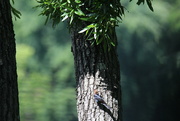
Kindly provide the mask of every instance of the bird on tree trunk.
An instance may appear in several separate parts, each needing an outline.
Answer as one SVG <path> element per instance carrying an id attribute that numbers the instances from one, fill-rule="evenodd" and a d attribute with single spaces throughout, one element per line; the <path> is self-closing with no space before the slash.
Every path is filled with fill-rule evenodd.
<path id="1" fill-rule="evenodd" d="M 94 90 L 94 98 L 97 103 L 103 105 L 108 109 L 110 110 L 110 108 L 106 103 L 103 98 L 99 95 L 98 90 Z"/>

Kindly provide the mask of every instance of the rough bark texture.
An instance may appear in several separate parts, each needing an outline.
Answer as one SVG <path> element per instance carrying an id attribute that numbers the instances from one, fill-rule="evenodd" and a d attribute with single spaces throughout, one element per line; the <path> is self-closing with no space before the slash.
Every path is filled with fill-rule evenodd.
<path id="1" fill-rule="evenodd" d="M 103 48 L 102 44 L 98 45 L 91 45 L 91 41 L 85 40 L 84 34 L 78 34 L 78 30 L 79 31 L 84 27 L 83 24 L 81 26 L 74 28 L 71 34 L 72 34 L 72 50 L 74 57 L 76 75 L 77 89 L 77 105 L 78 117 L 79 121 L 122 121 L 122 117 L 121 112 L 122 108 L 121 103 L 121 98 L 120 75 L 120 69 L 117 55 L 116 51 L 116 47 L 112 47 L 110 51 L 105 51 Z M 109 110 L 107 109 L 102 105 L 96 103 L 93 96 L 93 90 L 96 89 L 100 92 L 100 95 L 104 98 L 105 102 L 112 108 Z"/>
<path id="2" fill-rule="evenodd" d="M 17 79 L 16 67 L 15 52 L 16 52 L 15 47 L 15 43 L 13 27 L 11 14 L 11 10 L 9 0 L 0 0 L 0 121 L 19 121 L 19 109 L 18 98 Z"/>

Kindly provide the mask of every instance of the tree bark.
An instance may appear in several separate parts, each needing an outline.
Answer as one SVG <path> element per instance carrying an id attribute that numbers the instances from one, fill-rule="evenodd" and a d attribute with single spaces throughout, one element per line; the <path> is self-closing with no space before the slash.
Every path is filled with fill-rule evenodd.
<path id="1" fill-rule="evenodd" d="M 3 121 L 19 121 L 19 113 L 18 92 L 17 79 L 16 66 L 16 62 L 15 55 L 16 51 L 15 46 L 15 41 L 13 27 L 11 13 L 11 9 L 10 5 L 9 0 L 0 0 L 0 120 Z"/>
<path id="2" fill-rule="evenodd" d="M 91 40 L 86 40 L 84 34 L 79 34 L 78 32 L 83 29 L 84 26 L 82 22 L 82 25 L 72 29 L 73 31 L 71 32 L 72 36 L 72 50 L 74 57 L 75 71 L 77 86 L 77 105 L 78 117 L 79 121 L 122 121 L 122 117 L 121 113 L 122 109 L 121 102 L 121 97 L 120 76 L 120 70 L 116 49 L 116 47 L 111 47 L 110 51 L 104 49 L 103 44 L 104 43 L 102 43 L 98 45 L 94 44 L 93 45 Z M 93 96 L 93 90 L 96 89 L 100 92 L 100 94 L 104 99 L 108 106 L 112 108 L 109 110 L 102 105 L 101 104 L 97 104 Z M 116 36 L 115 32 L 114 35 Z M 116 40 L 113 41 L 117 41 L 117 38 Z"/>

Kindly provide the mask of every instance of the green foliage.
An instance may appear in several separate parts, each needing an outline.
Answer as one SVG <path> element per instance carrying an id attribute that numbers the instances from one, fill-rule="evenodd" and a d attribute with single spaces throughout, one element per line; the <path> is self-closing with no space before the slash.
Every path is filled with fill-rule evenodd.
<path id="1" fill-rule="evenodd" d="M 11 6 L 11 10 L 15 18 L 15 21 L 17 17 L 18 18 L 20 19 L 21 14 L 18 10 Z"/>
<path id="2" fill-rule="evenodd" d="M 101 43 L 105 44 L 104 45 L 104 48 L 109 48 L 116 45 L 115 27 L 120 23 L 124 14 L 124 8 L 121 4 L 119 0 L 83 0 L 85 1 L 79 0 L 38 0 L 39 5 L 35 7 L 42 8 L 41 15 L 47 16 L 47 18 L 45 24 L 49 19 L 53 21 L 53 26 L 57 25 L 59 22 L 63 21 L 68 20 L 68 24 L 70 29 L 74 27 L 78 27 L 80 25 L 84 22 L 89 24 L 79 31 L 80 34 L 85 32 L 86 40 L 94 40 L 97 45 Z M 153 12 L 153 6 L 152 8 L 151 0 L 146 0 L 148 6 Z M 137 4 L 139 5 L 145 1 L 145 0 L 138 0 Z"/>
<path id="3" fill-rule="evenodd" d="M 103 41 L 109 45 L 107 46 L 111 45 L 115 46 L 115 41 L 114 43 L 115 37 L 114 35 L 115 31 L 115 26 L 117 26 L 121 19 L 121 17 L 124 13 L 124 8 L 119 1 L 119 0 L 84 0 L 86 1 L 78 0 L 40 0 L 38 1 L 39 5 L 36 7 L 39 7 L 43 9 L 40 15 L 44 15 L 47 16 L 46 23 L 50 18 L 53 22 L 53 26 L 57 24 L 61 21 L 64 21 L 68 19 L 68 24 L 70 28 L 70 29 L 76 25 L 77 26 L 83 22 L 84 21 L 90 24 L 80 31 L 78 32 L 81 33 L 85 32 L 86 38 L 88 40 L 92 40 L 93 38 L 96 42 L 96 44 L 100 44 Z"/>
<path id="4" fill-rule="evenodd" d="M 11 11 L 13 14 L 16 21 L 16 18 L 19 18 L 19 20 L 21 15 L 20 11 L 19 11 L 16 9 L 11 5 Z M 12 4 L 14 4 L 14 0 L 12 0 Z"/>
<path id="5" fill-rule="evenodd" d="M 151 1 L 153 0 L 146 0 L 146 2 L 148 6 L 151 11 L 155 11 L 154 10 L 152 6 L 152 5 Z M 145 0 L 138 0 L 137 4 L 140 5 L 142 2 L 144 5 Z M 129 0 L 131 1 L 133 0 Z"/>

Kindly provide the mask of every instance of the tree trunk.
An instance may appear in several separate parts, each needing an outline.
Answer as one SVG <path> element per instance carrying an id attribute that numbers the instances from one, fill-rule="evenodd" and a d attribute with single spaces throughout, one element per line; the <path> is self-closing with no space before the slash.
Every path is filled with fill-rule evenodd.
<path id="1" fill-rule="evenodd" d="M 121 98 L 120 75 L 120 69 L 117 55 L 116 51 L 116 47 L 111 47 L 110 51 L 106 51 L 103 46 L 103 42 L 99 45 L 93 44 L 92 46 L 92 41 L 88 40 L 85 40 L 85 36 L 82 34 L 77 33 L 84 28 L 83 23 L 81 26 L 74 28 L 72 32 L 71 31 L 72 37 L 72 50 L 74 57 L 75 68 L 77 87 L 77 105 L 78 117 L 79 121 L 122 121 L 122 117 L 121 113 L 122 109 L 121 102 Z M 98 105 L 94 99 L 93 89 L 97 89 L 109 107 L 111 107 L 109 111 L 104 105 L 99 104 Z M 114 32 L 115 36 L 117 35 Z"/>
<path id="2" fill-rule="evenodd" d="M 18 96 L 17 77 L 16 68 L 15 51 L 16 53 L 15 46 L 15 41 L 13 27 L 11 14 L 11 10 L 9 0 L 0 0 L 0 120 L 3 121 L 19 121 L 19 111 Z"/>

